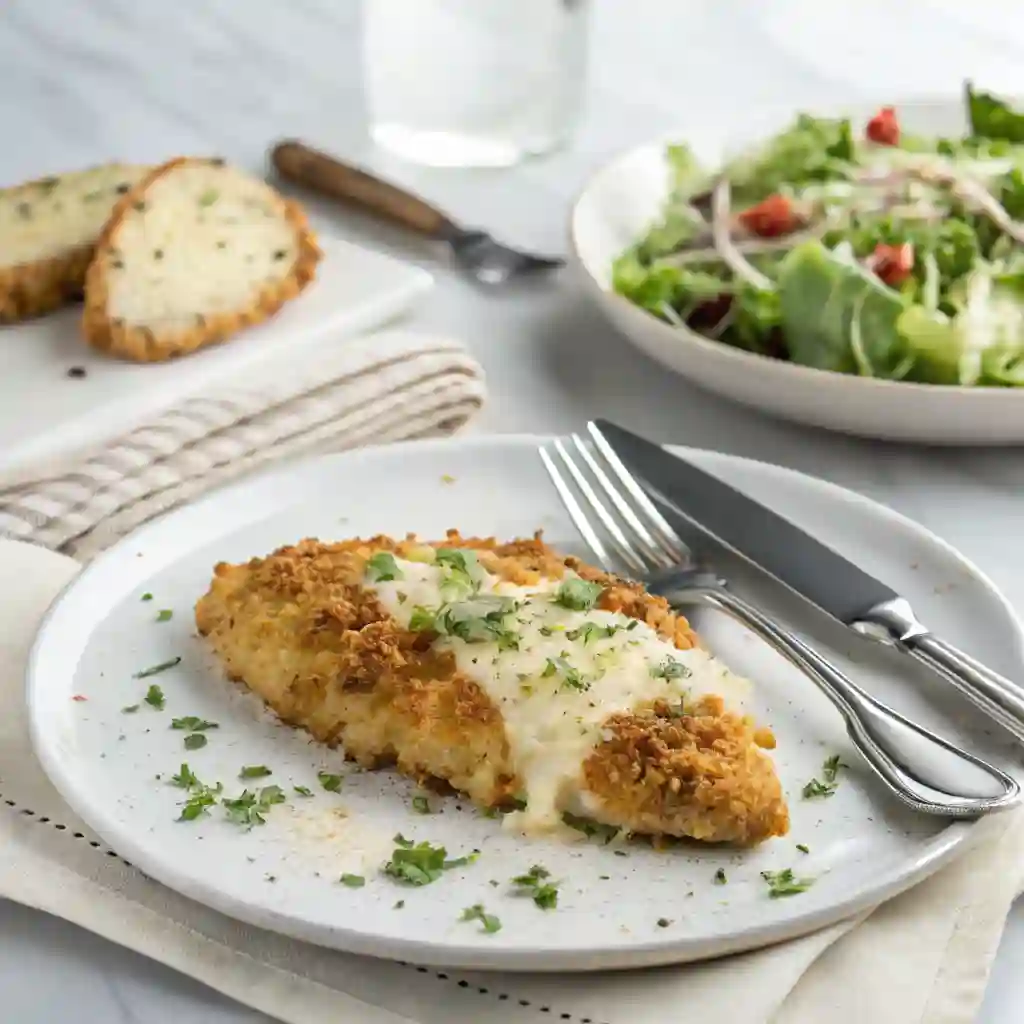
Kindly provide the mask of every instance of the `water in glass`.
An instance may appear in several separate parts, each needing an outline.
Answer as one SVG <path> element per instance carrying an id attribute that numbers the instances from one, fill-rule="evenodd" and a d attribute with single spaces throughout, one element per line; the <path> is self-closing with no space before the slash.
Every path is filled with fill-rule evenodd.
<path id="1" fill-rule="evenodd" d="M 364 0 L 364 71 L 371 132 L 378 144 L 412 161 L 437 166 L 505 166 L 552 148 L 565 139 L 578 115 L 584 89 L 586 54 L 586 23 L 589 0 Z"/>

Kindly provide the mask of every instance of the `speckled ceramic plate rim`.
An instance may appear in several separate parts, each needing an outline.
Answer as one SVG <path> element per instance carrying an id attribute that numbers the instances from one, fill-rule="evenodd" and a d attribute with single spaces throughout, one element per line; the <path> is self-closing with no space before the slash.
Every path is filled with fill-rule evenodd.
<path id="1" fill-rule="evenodd" d="M 59 594 L 44 617 L 29 656 L 26 689 L 32 743 L 42 767 L 62 797 L 111 847 L 145 874 L 188 897 L 241 921 L 302 940 L 350 952 L 434 966 L 515 971 L 580 971 L 635 968 L 694 961 L 750 950 L 805 935 L 871 908 L 915 885 L 967 850 L 979 829 L 977 822 L 955 822 L 922 843 L 915 857 L 880 874 L 875 882 L 819 910 L 800 914 L 786 921 L 755 925 L 712 940 L 707 939 L 628 943 L 574 960 L 563 948 L 490 952 L 480 944 L 438 946 L 417 940 L 381 940 L 349 927 L 322 928 L 230 898 L 215 888 L 198 883 L 171 863 L 147 855 L 130 834 L 119 827 L 62 761 L 46 719 L 46 683 L 50 653 L 59 642 L 61 625 L 84 581 L 101 572 L 119 550 L 156 537 L 170 525 L 177 529 L 203 518 L 223 500 L 254 485 L 286 480 L 291 474 L 311 464 L 356 466 L 380 453 L 441 456 L 456 449 L 494 455 L 504 448 L 534 447 L 548 439 L 539 435 L 507 435 L 495 437 L 419 441 L 302 460 L 288 469 L 251 478 L 170 513 L 128 536 L 91 564 Z M 1011 605 L 987 576 L 946 542 L 898 512 L 844 488 L 784 467 L 723 454 L 671 445 L 676 452 L 701 458 L 705 465 L 736 464 L 822 493 L 839 502 L 857 504 L 882 520 L 916 532 L 927 543 L 957 560 L 965 572 L 984 588 L 1003 611 L 1014 638 L 1015 658 L 1024 650 L 1024 630 Z"/>

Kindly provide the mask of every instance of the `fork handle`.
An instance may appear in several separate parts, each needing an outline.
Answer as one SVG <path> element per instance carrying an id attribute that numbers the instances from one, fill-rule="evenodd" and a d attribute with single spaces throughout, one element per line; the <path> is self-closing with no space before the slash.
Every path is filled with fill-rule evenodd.
<path id="1" fill-rule="evenodd" d="M 898 798 L 918 811 L 950 817 L 972 817 L 1011 806 L 1019 800 L 1020 789 L 1016 781 L 998 769 L 909 720 L 868 694 L 805 642 L 720 584 L 691 591 L 670 594 L 673 601 L 696 599 L 730 614 L 790 661 L 816 683 L 842 715 L 853 744 Z"/>
<path id="2" fill-rule="evenodd" d="M 429 238 L 444 239 L 457 230 L 453 222 L 440 211 L 414 194 L 295 140 L 285 140 L 274 145 L 270 153 L 270 162 L 282 178 L 369 212 Z"/>

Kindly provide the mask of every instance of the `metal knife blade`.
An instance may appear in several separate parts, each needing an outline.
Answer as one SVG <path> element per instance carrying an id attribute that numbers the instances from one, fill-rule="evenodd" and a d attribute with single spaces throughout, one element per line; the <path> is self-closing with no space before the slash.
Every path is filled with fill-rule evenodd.
<path id="1" fill-rule="evenodd" d="M 900 598 L 896 592 L 785 518 L 687 460 L 666 452 L 663 448 L 605 420 L 595 420 L 595 425 L 621 460 L 646 486 L 676 511 L 695 522 L 713 536 L 848 626 L 880 604 Z"/>
<path id="2" fill-rule="evenodd" d="M 884 584 L 783 517 L 690 462 L 607 421 L 597 420 L 589 426 L 595 440 L 603 440 L 619 459 L 664 505 L 703 529 L 730 548 L 860 634 L 872 640 L 892 644 L 936 672 L 994 720 L 1024 742 L 1024 688 L 930 631 L 916 616 L 909 602 Z"/>

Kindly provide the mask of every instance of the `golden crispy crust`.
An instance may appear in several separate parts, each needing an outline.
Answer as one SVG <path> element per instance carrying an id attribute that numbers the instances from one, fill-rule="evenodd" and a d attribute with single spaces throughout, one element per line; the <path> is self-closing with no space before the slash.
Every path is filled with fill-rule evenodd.
<path id="1" fill-rule="evenodd" d="M 87 269 L 92 258 L 94 246 L 86 245 L 52 258 L 0 268 L 0 323 L 12 323 L 43 315 L 81 298 Z"/>
<path id="2" fill-rule="evenodd" d="M 314 278 L 322 254 L 302 208 L 297 202 L 278 197 L 284 217 L 295 231 L 298 242 L 298 256 L 289 274 L 281 280 L 265 286 L 249 308 L 210 316 L 197 316 L 196 327 L 167 334 L 159 334 L 147 327 L 136 327 L 108 316 L 107 309 L 109 294 L 104 253 L 115 245 L 121 225 L 154 182 L 184 166 L 213 162 L 196 158 L 178 157 L 154 169 L 117 203 L 96 247 L 96 257 L 88 268 L 85 279 L 85 306 L 82 323 L 83 335 L 91 345 L 110 354 L 138 362 L 159 362 L 188 354 L 208 345 L 224 341 L 245 328 L 267 320 L 289 301 L 297 297 Z"/>
<path id="3" fill-rule="evenodd" d="M 241 565 L 218 564 L 209 592 L 196 603 L 196 620 L 233 679 L 245 681 L 287 723 L 307 729 L 321 743 L 343 744 L 347 755 L 368 767 L 394 762 L 402 772 L 422 781 L 441 779 L 486 807 L 505 805 L 520 791 L 500 714 L 475 682 L 457 673 L 452 653 L 431 648 L 432 635 L 402 629 L 361 585 L 366 558 L 380 549 L 406 556 L 423 542 L 377 537 L 326 545 L 310 539 Z M 593 817 L 630 831 L 752 844 L 788 830 L 788 813 L 773 763 L 758 747 L 774 745 L 770 732 L 756 729 L 748 718 L 725 711 L 719 698 L 706 698 L 684 715 L 665 706 L 609 718 L 604 737 L 582 766 L 585 786 L 599 808 Z M 598 605 L 643 620 L 682 650 L 697 642 L 687 621 L 640 587 L 558 554 L 537 538 L 502 544 L 492 539 L 464 538 L 451 530 L 443 544 L 474 549 L 489 572 L 521 585 L 563 575 L 567 567 L 606 587 Z"/>

